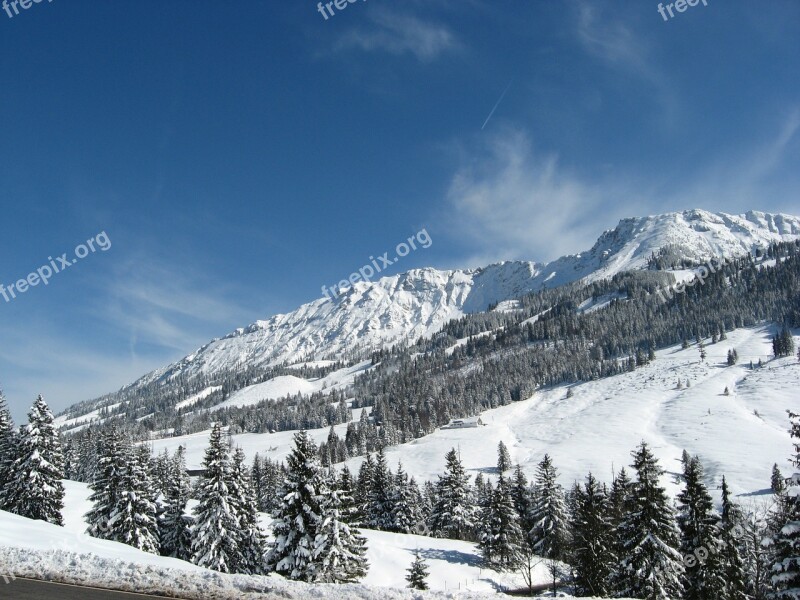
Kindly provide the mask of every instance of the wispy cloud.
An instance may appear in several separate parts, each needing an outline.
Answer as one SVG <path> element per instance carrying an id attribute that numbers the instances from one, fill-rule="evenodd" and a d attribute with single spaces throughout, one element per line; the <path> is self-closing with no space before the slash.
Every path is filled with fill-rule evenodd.
<path id="1" fill-rule="evenodd" d="M 455 217 L 448 220 L 452 235 L 461 237 L 475 249 L 475 255 L 468 260 L 469 264 L 478 264 L 496 260 L 521 259 L 544 261 L 581 250 L 606 228 L 614 226 L 616 219 L 626 214 L 630 209 L 624 202 L 629 199 L 616 184 L 599 184 L 582 180 L 579 176 L 560 166 L 557 154 L 536 153 L 527 136 L 519 131 L 507 130 L 493 137 L 477 150 L 473 149 L 452 178 L 447 194 L 448 204 Z M 598 221 L 597 214 L 603 212 L 603 222 Z"/>
<path id="2" fill-rule="evenodd" d="M 674 88 L 667 76 L 652 57 L 652 51 L 646 39 L 637 33 L 632 25 L 623 20 L 623 14 L 616 5 L 610 6 L 604 2 L 590 4 L 582 1 L 577 4 L 578 10 L 575 30 L 577 39 L 586 52 L 608 68 L 628 76 L 632 76 L 650 86 L 656 92 L 655 96 L 661 104 L 666 114 L 661 115 L 662 119 L 672 119 L 677 104 Z"/>
<path id="3" fill-rule="evenodd" d="M 131 349 L 134 353 L 138 343 L 186 352 L 207 341 L 209 329 L 215 326 L 226 327 L 239 326 L 252 320 L 253 313 L 230 298 L 232 291 L 223 289 L 201 276 L 149 261 L 139 260 L 118 271 L 109 290 L 110 297 L 105 307 L 104 317 L 109 322 L 129 332 Z"/>
<path id="4" fill-rule="evenodd" d="M 396 55 L 411 54 L 422 62 L 429 62 L 448 52 L 458 49 L 459 43 L 455 34 L 447 27 L 422 20 L 414 16 L 402 14 L 386 9 L 371 12 L 372 27 L 368 29 L 353 29 L 340 38 L 337 47 L 341 49 L 357 48 L 367 51 L 381 51 Z"/>
<path id="5" fill-rule="evenodd" d="M 789 211 L 796 214 L 800 193 L 800 175 L 794 167 L 800 154 L 800 107 L 795 106 L 786 108 L 773 123 L 771 131 L 761 131 L 754 134 L 750 140 L 735 147 L 708 157 L 696 175 L 684 175 L 678 178 L 671 177 L 662 184 L 661 201 L 665 205 L 700 206 L 731 212 L 754 209 Z"/>

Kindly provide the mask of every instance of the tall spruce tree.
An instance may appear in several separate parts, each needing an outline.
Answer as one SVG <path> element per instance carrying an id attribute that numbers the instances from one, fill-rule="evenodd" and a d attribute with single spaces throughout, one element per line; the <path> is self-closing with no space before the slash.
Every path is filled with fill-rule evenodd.
<path id="1" fill-rule="evenodd" d="M 98 442 L 97 459 L 98 464 L 90 488 L 92 492 L 89 499 L 92 503 L 92 507 L 85 517 L 88 524 L 87 533 L 93 537 L 120 542 L 119 532 L 112 527 L 116 524 L 115 515 L 122 501 L 123 490 L 123 480 L 130 454 L 129 443 L 122 435 L 116 426 L 112 425 Z"/>
<path id="2" fill-rule="evenodd" d="M 681 555 L 678 551 L 679 539 L 674 513 L 665 490 L 660 484 L 660 478 L 664 473 L 646 443 L 642 443 L 633 453 L 634 461 L 632 465 L 638 477 L 633 484 L 626 511 L 617 529 L 618 543 L 620 550 L 619 560 L 612 583 L 618 597 L 644 598 L 654 600 L 670 600 L 683 597 L 682 577 L 684 572 Z"/>
<path id="3" fill-rule="evenodd" d="M 402 463 L 398 462 L 397 470 L 394 476 L 392 499 L 392 530 L 403 533 L 412 533 L 419 520 L 418 497 L 419 491 L 416 487 L 416 482 L 412 484 L 409 480 L 407 473 L 403 470 Z"/>
<path id="4" fill-rule="evenodd" d="M 0 390 L 0 510 L 5 510 L 3 503 L 4 491 L 11 477 L 12 467 L 15 460 L 18 447 L 18 437 L 14 427 L 13 419 L 9 410 L 2 392 Z"/>
<path id="5" fill-rule="evenodd" d="M 574 584 L 578 596 L 608 596 L 610 592 L 609 581 L 616 562 L 614 543 L 614 534 L 607 494 L 591 473 L 587 477 L 583 488 L 576 488 L 575 508 L 570 521 L 571 533 L 571 546 L 570 559 L 574 572 Z"/>
<path id="6" fill-rule="evenodd" d="M 710 600 L 724 597 L 725 589 L 724 566 L 722 560 L 722 542 L 719 516 L 715 513 L 712 499 L 703 481 L 703 469 L 698 457 L 690 457 L 684 463 L 684 488 L 678 495 L 678 512 L 677 519 L 681 535 L 680 552 L 684 559 L 685 572 L 684 577 L 684 600 Z"/>
<path id="7" fill-rule="evenodd" d="M 777 600 L 800 600 L 800 472 L 795 472 L 789 479 L 784 493 L 785 501 L 785 513 L 777 531 L 772 540 L 773 551 L 775 558 L 772 568 L 772 582 L 776 592 L 773 597 Z M 794 448 L 793 465 L 800 470 L 800 416 L 790 411 L 789 416 L 791 425 L 790 430 Z"/>
<path id="8" fill-rule="evenodd" d="M 498 458 L 497 467 L 500 474 L 504 473 L 512 468 L 512 463 L 510 454 L 507 447 L 503 441 L 500 441 L 497 448 Z"/>
<path id="9" fill-rule="evenodd" d="M 321 489 L 320 509 L 321 513 L 321 521 L 318 525 L 312 556 L 314 567 L 313 581 L 323 583 L 355 583 L 365 576 L 369 566 L 366 557 L 366 540 L 357 529 L 349 524 L 343 508 L 352 502 L 338 486 L 336 480 L 331 475 L 325 487 Z"/>
<path id="10" fill-rule="evenodd" d="M 231 573 L 241 562 L 239 548 L 240 544 L 239 527 L 235 506 L 232 505 L 229 484 L 231 480 L 228 442 L 219 423 L 215 423 L 212 429 L 203 464 L 203 472 L 198 492 L 198 504 L 194 509 L 195 524 L 192 548 L 192 562 L 203 567 L 225 573 Z"/>
<path id="11" fill-rule="evenodd" d="M 436 536 L 462 540 L 468 539 L 472 535 L 474 527 L 475 509 L 471 495 L 471 488 L 468 477 L 455 449 L 451 449 L 446 456 L 446 471 L 444 475 L 440 475 L 436 487 L 435 500 L 433 504 L 431 518 L 431 529 Z"/>
<path id="12" fill-rule="evenodd" d="M 568 546 L 568 520 L 565 502 L 564 490 L 557 481 L 558 473 L 550 457 L 546 454 L 537 467 L 530 513 L 530 520 L 532 527 L 528 533 L 532 547 L 537 554 L 545 558 L 559 560 L 565 558 Z"/>
<path id="13" fill-rule="evenodd" d="M 9 480 L 4 489 L 2 504 L 7 511 L 35 520 L 39 520 L 58 525 L 63 525 L 62 511 L 64 506 L 63 467 L 63 455 L 58 433 L 53 424 L 53 415 L 40 394 L 28 414 L 28 423 L 22 428 L 16 458 L 11 466 Z"/>
<path id="14" fill-rule="evenodd" d="M 393 476 L 388 466 L 383 449 L 379 449 L 371 478 L 371 487 L 369 492 L 367 513 L 368 517 L 367 523 L 370 528 L 387 531 L 394 530 L 394 520 L 393 516 L 394 504 L 394 493 Z"/>
<path id="15" fill-rule="evenodd" d="M 426 581 L 429 574 L 427 564 L 417 549 L 414 554 L 415 558 L 407 572 L 406 580 L 409 588 L 422 591 L 430 589 Z"/>
<path id="16" fill-rule="evenodd" d="M 109 524 L 114 532 L 116 540 L 148 553 L 157 553 L 159 548 L 158 531 L 155 502 L 152 496 L 154 488 L 149 471 L 150 452 L 147 447 L 141 446 L 136 449 L 127 448 L 125 464 L 120 481 L 119 501 L 113 513 Z"/>
<path id="17" fill-rule="evenodd" d="M 291 579 L 309 582 L 316 580 L 317 566 L 314 555 L 317 544 L 316 540 L 323 520 L 323 509 L 321 505 L 326 496 L 327 484 L 320 462 L 316 446 L 304 430 L 294 435 L 294 447 L 287 459 L 287 474 L 281 494 L 282 502 L 276 511 L 273 526 L 275 540 L 267 558 L 269 568 Z"/>
<path id="18" fill-rule="evenodd" d="M 747 600 L 747 586 L 745 574 L 745 568 L 741 553 L 742 540 L 740 539 L 744 533 L 742 526 L 743 521 L 740 508 L 731 501 L 729 489 L 724 475 L 721 483 L 722 493 L 722 508 L 720 524 L 722 541 L 721 558 L 724 574 L 725 588 L 722 600 Z"/>
<path id="19" fill-rule="evenodd" d="M 162 508 L 159 520 L 159 530 L 160 550 L 162 555 L 189 561 L 192 555 L 191 543 L 191 529 L 195 520 L 185 513 L 191 490 L 191 482 L 186 471 L 185 450 L 181 445 L 170 459 L 167 470 L 166 490 L 162 499 Z"/>
<path id="20" fill-rule="evenodd" d="M 258 521 L 258 511 L 255 494 L 250 474 L 245 464 L 245 454 L 241 448 L 237 448 L 234 453 L 230 473 L 230 480 L 228 485 L 230 492 L 230 502 L 234 512 L 238 528 L 236 533 L 239 540 L 238 554 L 239 563 L 234 566 L 234 572 L 255 575 L 264 573 L 264 557 L 266 549 L 265 538 Z"/>
<path id="21" fill-rule="evenodd" d="M 525 543 L 524 534 L 519 525 L 518 513 L 514 505 L 511 486 L 501 473 L 495 488 L 489 492 L 488 502 L 482 511 L 479 528 L 480 533 L 479 548 L 485 564 L 490 568 L 500 571 L 516 568 L 520 557 L 522 544 Z"/>

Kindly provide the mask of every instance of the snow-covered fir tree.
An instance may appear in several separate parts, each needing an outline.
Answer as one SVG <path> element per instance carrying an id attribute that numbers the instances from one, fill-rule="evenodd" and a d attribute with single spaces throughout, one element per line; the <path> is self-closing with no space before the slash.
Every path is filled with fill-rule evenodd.
<path id="1" fill-rule="evenodd" d="M 168 466 L 166 488 L 161 499 L 161 509 L 159 519 L 159 528 L 160 550 L 162 555 L 186 560 L 190 560 L 192 554 L 191 543 L 191 529 L 195 520 L 185 512 L 191 489 L 191 484 L 186 470 L 185 449 L 181 445 L 170 459 Z"/>
<path id="2" fill-rule="evenodd" d="M 414 560 L 407 571 L 406 579 L 409 588 L 422 591 L 430 589 L 427 583 L 428 571 L 428 566 L 424 559 L 420 554 L 419 551 L 415 551 Z"/>
<path id="3" fill-rule="evenodd" d="M 383 449 L 380 449 L 377 455 L 371 478 L 371 487 L 369 491 L 367 513 L 368 517 L 367 522 L 369 528 L 386 531 L 394 530 L 394 487 L 393 476 L 388 466 Z"/>
<path id="4" fill-rule="evenodd" d="M 353 526 L 359 525 L 358 518 L 359 511 L 354 498 L 355 489 L 356 483 L 351 472 L 347 466 L 343 466 L 336 483 L 336 488 L 339 493 L 339 498 L 341 506 L 340 510 L 343 520 Z"/>
<path id="5" fill-rule="evenodd" d="M 4 490 L 10 479 L 12 466 L 16 458 L 16 454 L 19 444 L 12 417 L 2 393 L 0 390 L 0 510 L 5 510 L 3 504 Z"/>
<path id="6" fill-rule="evenodd" d="M 152 496 L 154 488 L 149 471 L 150 452 L 146 446 L 140 446 L 134 450 L 128 447 L 125 467 L 122 472 L 120 481 L 118 502 L 109 522 L 110 527 L 115 533 L 115 540 L 149 553 L 158 553 L 159 545 L 155 502 Z"/>
<path id="7" fill-rule="evenodd" d="M 269 568 L 291 579 L 310 582 L 316 579 L 318 567 L 314 555 L 317 544 L 316 540 L 323 520 L 323 510 L 321 504 L 326 498 L 327 482 L 320 463 L 317 447 L 304 430 L 294 435 L 294 447 L 286 460 L 287 474 L 281 494 L 282 502 L 276 511 L 273 526 L 275 541 L 267 557 Z"/>
<path id="8" fill-rule="evenodd" d="M 87 533 L 93 537 L 115 541 L 119 541 L 118 532 L 112 529 L 112 521 L 120 504 L 123 491 L 122 486 L 122 481 L 130 455 L 129 444 L 115 426 L 111 426 L 102 437 L 98 444 L 97 461 L 94 478 L 90 486 L 92 493 L 89 499 L 92 503 L 92 509 L 87 513 L 86 518 L 88 525 Z"/>
<path id="9" fill-rule="evenodd" d="M 723 600 L 744 600 L 748 599 L 745 568 L 741 553 L 742 542 L 741 538 L 744 532 L 742 526 L 743 520 L 739 506 L 733 503 L 730 498 L 730 492 L 724 475 L 721 483 L 722 509 L 720 522 L 722 546 L 720 558 L 722 562 L 725 585 Z"/>
<path id="10" fill-rule="evenodd" d="M 209 445 L 206 450 L 203 465 L 204 472 L 199 486 L 198 504 L 194 509 L 195 525 L 193 533 L 192 562 L 200 566 L 226 573 L 232 572 L 241 563 L 239 550 L 240 542 L 237 517 L 235 508 L 231 503 L 229 485 L 231 467 L 229 457 L 229 446 L 219 423 L 215 423 L 212 429 Z"/>
<path id="11" fill-rule="evenodd" d="M 53 424 L 53 414 L 40 394 L 28 414 L 28 422 L 21 430 L 15 459 L 11 466 L 9 480 L 3 490 L 3 505 L 7 511 L 35 520 L 39 520 L 58 525 L 63 525 L 62 511 L 64 506 L 63 467 L 63 455 L 58 433 Z"/>
<path id="12" fill-rule="evenodd" d="M 512 465 L 511 457 L 507 447 L 503 441 L 500 441 L 498 445 L 498 460 L 497 464 L 498 472 L 502 474 L 511 469 Z"/>
<path id="13" fill-rule="evenodd" d="M 522 544 L 526 542 L 524 533 L 519 525 L 519 520 L 517 511 L 513 501 L 511 486 L 508 480 L 501 474 L 494 489 L 487 490 L 488 500 L 481 512 L 479 527 L 479 547 L 483 560 L 487 567 L 500 571 L 514 569 L 518 563 L 521 554 Z"/>
<path id="14" fill-rule="evenodd" d="M 564 490 L 557 481 L 557 471 L 550 457 L 546 454 L 538 465 L 535 480 L 530 512 L 531 529 L 528 533 L 531 545 L 536 553 L 545 558 L 560 560 L 565 557 L 568 546 L 568 519 L 565 504 Z"/>
<path id="15" fill-rule="evenodd" d="M 372 492 L 372 482 L 375 465 L 371 455 L 367 454 L 365 459 L 361 464 L 354 491 L 354 499 L 355 503 L 358 508 L 358 523 L 365 524 L 369 522 L 369 516 L 368 512 L 370 500 L 370 496 Z"/>
<path id="16" fill-rule="evenodd" d="M 786 486 L 786 479 L 780 470 L 780 469 L 776 462 L 773 466 L 771 478 L 771 489 L 774 494 L 778 495 L 784 493 Z"/>
<path id="17" fill-rule="evenodd" d="M 440 537 L 463 540 L 468 539 L 473 533 L 475 521 L 475 509 L 471 495 L 471 488 L 469 479 L 455 449 L 451 449 L 446 456 L 446 471 L 444 475 L 440 475 L 435 487 L 435 496 L 430 519 L 432 532 Z"/>
<path id="18" fill-rule="evenodd" d="M 774 600 L 800 600 L 800 472 L 795 472 L 788 480 L 784 494 L 785 500 L 785 514 L 778 530 L 772 540 L 773 553 L 775 558 L 772 568 L 772 583 L 776 590 L 773 596 Z M 790 430 L 794 447 L 793 465 L 800 470 L 800 415 L 789 412 L 791 426 Z"/>
<path id="19" fill-rule="evenodd" d="M 606 596 L 610 594 L 609 581 L 616 562 L 614 542 L 614 534 L 608 498 L 604 489 L 590 472 L 583 487 L 576 487 L 574 503 L 575 507 L 570 521 L 571 533 L 571 545 L 570 560 L 574 573 L 574 584 L 578 596 Z"/>
<path id="20" fill-rule="evenodd" d="M 679 537 L 673 510 L 665 490 L 659 483 L 663 471 L 646 443 L 642 443 L 633 453 L 633 466 L 637 477 L 632 487 L 625 513 L 617 529 L 619 556 L 619 561 L 613 576 L 613 587 L 619 597 L 645 598 L 656 600 L 670 600 L 683 597 L 683 568 L 682 557 L 678 551 Z"/>
<path id="21" fill-rule="evenodd" d="M 238 573 L 251 574 L 260 574 L 264 572 L 265 539 L 258 522 L 258 512 L 255 495 L 250 475 L 245 464 L 245 456 L 242 448 L 237 448 L 234 453 L 230 474 L 230 480 L 228 484 L 230 504 L 235 514 L 237 525 L 237 537 L 239 541 L 238 552 L 238 564 L 233 566 L 233 570 Z"/>
<path id="22" fill-rule="evenodd" d="M 317 528 L 312 558 L 314 566 L 313 581 L 323 583 L 355 583 L 365 576 L 369 566 L 366 557 L 366 540 L 355 527 L 349 524 L 343 508 L 352 502 L 341 489 L 338 489 L 337 481 L 331 475 L 328 482 L 321 490 L 320 510 L 322 519 Z"/>
<path id="23" fill-rule="evenodd" d="M 698 457 L 689 457 L 684 463 L 684 487 L 678 495 L 678 514 L 677 519 L 680 530 L 680 552 L 684 559 L 685 572 L 684 579 L 684 600 L 705 600 L 709 598 L 723 598 L 725 591 L 725 583 L 722 559 L 722 542 L 718 516 L 715 512 L 712 499 L 703 481 L 703 469 Z"/>
<path id="24" fill-rule="evenodd" d="M 403 470 L 402 463 L 398 462 L 397 470 L 394 476 L 392 499 L 392 530 L 403 533 L 410 533 L 414 531 L 416 526 L 419 522 L 419 512 L 418 501 L 419 491 L 416 487 L 416 482 L 410 482 L 407 473 Z"/>

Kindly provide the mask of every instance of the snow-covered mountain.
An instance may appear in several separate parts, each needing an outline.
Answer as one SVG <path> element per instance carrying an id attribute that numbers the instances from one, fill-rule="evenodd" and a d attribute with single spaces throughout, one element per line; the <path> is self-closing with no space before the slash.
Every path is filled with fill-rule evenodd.
<path id="1" fill-rule="evenodd" d="M 255 323 L 209 343 L 180 361 L 144 376 L 142 383 L 179 374 L 210 374 L 238 364 L 266 365 L 335 358 L 358 350 L 386 347 L 405 340 L 412 341 L 435 332 L 445 323 L 466 313 L 485 311 L 489 305 L 547 287 L 552 288 L 582 279 L 589 281 L 609 277 L 626 270 L 645 268 L 648 258 L 662 247 L 673 245 L 681 256 L 697 260 L 745 254 L 773 242 L 800 238 L 800 217 L 754 212 L 738 215 L 692 210 L 682 212 L 622 220 L 615 229 L 605 232 L 590 250 L 581 254 L 565 256 L 546 264 L 531 262 L 505 262 L 478 269 L 441 271 L 431 268 L 417 269 L 371 282 L 360 282 L 335 299 L 322 298 L 301 306 L 295 311 Z"/>

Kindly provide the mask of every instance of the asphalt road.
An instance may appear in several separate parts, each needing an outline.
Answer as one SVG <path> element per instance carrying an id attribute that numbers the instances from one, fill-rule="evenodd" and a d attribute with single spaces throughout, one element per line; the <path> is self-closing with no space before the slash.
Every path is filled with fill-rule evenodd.
<path id="1" fill-rule="evenodd" d="M 0 599 L 27 600 L 151 600 L 161 597 L 111 591 L 31 580 L 17 578 L 6 584 L 0 579 Z"/>

